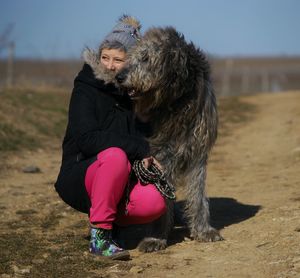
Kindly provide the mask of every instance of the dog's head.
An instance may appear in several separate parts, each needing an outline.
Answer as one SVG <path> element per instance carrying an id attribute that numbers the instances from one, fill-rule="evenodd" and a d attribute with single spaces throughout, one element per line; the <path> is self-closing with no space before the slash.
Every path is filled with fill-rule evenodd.
<path id="1" fill-rule="evenodd" d="M 210 77 L 210 69 L 208 61 L 202 51 L 191 43 L 186 42 L 183 35 L 179 33 L 172 27 L 165 28 L 153 28 L 147 31 L 142 39 L 130 51 L 128 55 L 128 63 L 126 67 L 118 73 L 116 78 L 123 88 L 127 89 L 130 95 L 135 101 L 135 109 L 138 115 L 144 116 L 152 118 L 153 124 L 158 131 L 155 138 L 152 135 L 152 142 L 164 140 L 160 137 L 162 133 L 167 135 L 176 134 L 176 141 L 183 143 L 176 153 L 181 153 L 188 143 L 191 153 L 196 154 L 195 147 L 199 152 L 199 157 L 206 154 L 213 144 L 217 135 L 217 110 L 216 101 L 211 84 Z M 163 127 L 163 131 L 158 129 Z"/>
<path id="2" fill-rule="evenodd" d="M 191 43 L 186 42 L 183 35 L 179 33 L 172 27 L 164 28 L 152 28 L 147 31 L 140 42 L 128 53 L 128 65 L 116 75 L 118 82 L 128 90 L 130 96 L 143 105 L 140 105 L 148 110 L 157 108 L 163 104 L 168 102 L 168 106 L 199 85 L 206 77 L 205 76 L 208 70 L 208 64 L 203 54 Z"/>

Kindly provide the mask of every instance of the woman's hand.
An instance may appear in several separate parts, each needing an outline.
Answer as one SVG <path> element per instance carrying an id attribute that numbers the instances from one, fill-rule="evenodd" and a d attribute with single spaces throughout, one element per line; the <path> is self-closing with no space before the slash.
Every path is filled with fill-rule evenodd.
<path id="1" fill-rule="evenodd" d="M 147 168 L 152 164 L 154 164 L 159 170 L 163 171 L 163 167 L 162 166 L 154 157 L 150 156 L 151 157 L 144 158 L 142 161 L 143 164 L 145 168 Z"/>

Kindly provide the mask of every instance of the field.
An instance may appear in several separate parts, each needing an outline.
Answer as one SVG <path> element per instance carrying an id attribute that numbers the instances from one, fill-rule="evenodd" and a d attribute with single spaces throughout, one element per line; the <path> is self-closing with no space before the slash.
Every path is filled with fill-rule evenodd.
<path id="1" fill-rule="evenodd" d="M 300 56 L 280 56 L 278 57 L 234 57 L 230 58 L 209 57 L 212 67 L 212 76 L 214 83 L 216 94 L 219 96 L 250 94 L 260 92 L 275 92 L 300 89 Z M 9 81 L 13 85 L 22 88 L 34 88 L 55 87 L 70 89 L 73 83 L 74 78 L 82 66 L 82 61 L 78 60 L 16 60 L 11 71 L 11 81 L 8 80 L 8 69 L 6 60 L 0 60 L 0 88 L 5 86 Z"/>
<path id="2" fill-rule="evenodd" d="M 125 262 L 116 262 L 93 256 L 88 253 L 88 217 L 71 209 L 60 200 L 53 187 L 59 168 L 61 156 L 60 146 L 66 122 L 67 107 L 70 94 L 68 90 L 29 89 L 0 90 L 0 209 L 0 277 L 162 277 L 216 277 L 295 278 L 300 276 L 300 171 L 300 91 L 281 92 L 277 94 L 263 93 L 247 96 L 218 97 L 220 116 L 220 126 L 218 140 L 209 160 L 207 188 L 212 216 L 212 224 L 220 230 L 225 239 L 221 242 L 211 243 L 201 243 L 189 240 L 187 230 L 178 226 L 172 233 L 169 246 L 166 250 L 155 253 L 143 254 L 134 249 L 130 250 L 132 260 Z M 29 166 L 39 167 L 37 173 L 26 173 L 25 168 Z M 178 202 L 184 201 L 184 195 L 178 190 Z"/>

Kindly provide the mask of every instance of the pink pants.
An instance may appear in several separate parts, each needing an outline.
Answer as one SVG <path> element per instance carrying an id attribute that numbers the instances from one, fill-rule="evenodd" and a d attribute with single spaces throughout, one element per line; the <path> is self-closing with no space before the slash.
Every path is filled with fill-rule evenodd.
<path id="1" fill-rule="evenodd" d="M 90 222 L 104 229 L 111 229 L 113 221 L 119 225 L 124 226 L 132 224 L 142 224 L 151 222 L 161 216 L 166 210 L 165 200 L 164 199 L 153 184 L 143 185 L 138 182 L 135 184 L 129 195 L 129 201 L 126 206 L 126 189 L 129 176 L 131 169 L 131 165 L 125 152 L 121 148 L 112 147 L 100 152 L 97 156 L 97 160 L 88 167 L 85 178 L 85 185 L 91 201 L 90 216 Z"/>

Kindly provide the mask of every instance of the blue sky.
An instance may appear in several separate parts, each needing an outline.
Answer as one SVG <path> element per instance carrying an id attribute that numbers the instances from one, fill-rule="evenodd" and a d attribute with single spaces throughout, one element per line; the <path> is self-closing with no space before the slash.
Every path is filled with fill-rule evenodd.
<path id="1" fill-rule="evenodd" d="M 16 43 L 16 56 L 24 58 L 29 57 L 46 59 L 57 58 L 79 58 L 84 46 L 96 47 L 104 36 L 111 30 L 119 16 L 125 13 L 133 15 L 139 19 L 143 25 L 142 32 L 150 27 L 171 25 L 184 34 L 187 40 L 192 41 L 211 55 L 226 56 L 289 55 L 300 55 L 300 1 L 296 0 L 189 0 L 182 1 L 175 0 L 38 0 L 0 0 L 0 36 L 10 22 L 15 24 L 10 36 Z M 1 57 L 6 56 L 6 52 L 3 48 L 0 53 Z"/>

